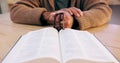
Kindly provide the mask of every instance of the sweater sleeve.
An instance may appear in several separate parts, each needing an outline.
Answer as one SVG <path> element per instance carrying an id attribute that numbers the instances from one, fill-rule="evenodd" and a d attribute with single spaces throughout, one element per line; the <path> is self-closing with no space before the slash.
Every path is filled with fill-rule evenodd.
<path id="1" fill-rule="evenodd" d="M 41 23 L 40 18 L 43 12 L 48 11 L 44 8 L 40 8 L 40 4 L 39 0 L 21 0 L 19 1 L 10 8 L 10 12 L 11 20 L 16 23 L 30 24 L 34 24 L 41 25 Z"/>
<path id="2" fill-rule="evenodd" d="M 81 29 L 85 29 L 93 27 L 96 27 L 104 24 L 108 22 L 110 19 L 112 12 L 108 4 L 108 1 L 106 0 L 84 0 L 83 11 L 83 16 L 81 17 L 75 17 L 79 24 L 79 28 Z"/>

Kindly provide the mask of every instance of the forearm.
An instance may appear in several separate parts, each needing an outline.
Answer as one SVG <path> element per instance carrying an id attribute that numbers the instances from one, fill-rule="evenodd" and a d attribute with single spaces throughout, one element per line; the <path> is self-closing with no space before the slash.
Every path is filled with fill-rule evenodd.
<path id="1" fill-rule="evenodd" d="M 33 2 L 36 4 L 30 4 L 30 2 L 28 1 L 22 1 L 18 2 L 11 7 L 10 12 L 11 18 L 13 22 L 17 23 L 30 24 L 34 24 L 41 25 L 41 23 L 40 18 L 43 12 L 48 11 L 44 8 L 39 8 L 39 3 Z"/>
<path id="2" fill-rule="evenodd" d="M 86 5 L 86 9 L 83 11 L 83 16 L 81 17 L 76 17 L 76 21 L 77 20 L 79 24 L 79 28 L 81 29 L 85 29 L 93 27 L 96 27 L 102 25 L 106 23 L 108 23 L 108 22 L 110 19 L 112 11 L 111 10 L 107 4 L 103 2 L 99 2 L 95 4 L 94 4 L 91 6 L 87 7 L 89 5 Z"/>

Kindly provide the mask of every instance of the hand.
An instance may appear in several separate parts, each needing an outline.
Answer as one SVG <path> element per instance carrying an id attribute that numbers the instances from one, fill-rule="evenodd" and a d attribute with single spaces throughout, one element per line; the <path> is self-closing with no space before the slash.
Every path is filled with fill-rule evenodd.
<path id="1" fill-rule="evenodd" d="M 44 20 L 46 20 L 48 24 L 53 24 L 54 22 L 54 18 L 56 14 L 60 13 L 64 13 L 64 11 L 62 10 L 57 10 L 59 11 L 51 12 L 44 12 L 43 14 Z M 58 20 L 58 19 L 57 18 L 57 20 Z"/>
<path id="2" fill-rule="evenodd" d="M 63 26 L 63 28 L 72 28 L 73 22 L 73 18 L 68 12 L 64 11 L 64 19 L 61 23 Z"/>
<path id="3" fill-rule="evenodd" d="M 63 13 L 64 15 L 64 21 L 61 22 L 61 23 L 63 26 L 63 28 L 72 28 L 73 23 L 73 19 L 72 15 L 68 12 L 63 10 L 57 10 L 59 11 L 51 12 L 46 12 L 43 14 L 44 18 L 49 24 L 53 24 L 54 22 L 54 18 L 56 14 Z M 58 19 L 55 20 L 60 21 Z"/>
<path id="4" fill-rule="evenodd" d="M 75 7 L 71 7 L 69 8 L 65 8 L 61 10 L 66 11 L 71 15 L 75 15 L 73 16 L 79 17 L 83 16 L 83 12 L 79 9 Z"/>

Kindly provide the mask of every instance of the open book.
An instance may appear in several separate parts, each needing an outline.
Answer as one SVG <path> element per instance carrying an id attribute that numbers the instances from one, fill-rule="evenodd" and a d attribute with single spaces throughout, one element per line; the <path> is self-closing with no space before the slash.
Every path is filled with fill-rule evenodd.
<path id="1" fill-rule="evenodd" d="M 2 63 L 119 63 L 115 58 L 93 35 L 86 31 L 81 31 L 70 29 L 60 30 L 60 32 L 59 33 L 56 29 L 49 27 L 50 28 L 39 29 L 41 30 L 32 31 L 22 36 L 20 39 L 9 53 L 5 58 Z"/>

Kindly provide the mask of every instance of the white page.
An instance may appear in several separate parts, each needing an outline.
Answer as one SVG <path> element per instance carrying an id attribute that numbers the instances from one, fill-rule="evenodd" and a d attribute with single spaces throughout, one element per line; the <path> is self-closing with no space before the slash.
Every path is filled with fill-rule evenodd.
<path id="1" fill-rule="evenodd" d="M 58 34 L 57 30 L 56 30 L 53 28 L 47 28 L 43 29 L 35 31 L 30 32 L 27 34 L 21 37 L 21 38 L 11 51 L 6 57 L 2 63 L 18 63 L 25 62 L 40 58 L 47 58 L 45 57 L 49 58 L 53 58 L 58 60 L 59 62 L 60 60 L 60 56 L 59 43 Z"/>
<path id="2" fill-rule="evenodd" d="M 118 62 L 114 57 L 103 45 L 103 44 L 98 41 L 95 36 L 86 31 L 85 31 L 82 33 L 78 32 L 80 31 L 73 30 L 74 34 L 76 34 L 76 37 L 77 35 L 79 42 L 80 40 L 79 44 L 82 44 L 82 48 L 84 48 L 83 51 L 87 53 L 84 54 L 86 54 L 86 58 L 90 59 L 88 60 L 93 60 L 98 61 L 109 62 L 107 63 L 112 62 L 117 63 Z"/>
<path id="3" fill-rule="evenodd" d="M 79 45 L 78 41 L 75 37 L 73 32 L 71 30 L 67 29 L 63 30 L 61 30 L 59 34 L 60 34 L 60 41 L 61 45 L 62 57 L 63 63 L 64 63 L 69 60 L 72 59 L 76 58 L 85 57 L 84 51 L 82 51 L 82 47 Z"/>
<path id="4" fill-rule="evenodd" d="M 80 60 L 82 59 L 88 61 L 101 62 L 99 61 L 109 63 L 115 62 L 113 63 L 118 63 L 117 61 L 107 49 L 100 43 L 99 42 L 94 36 L 86 31 L 80 31 L 69 29 L 64 29 L 66 30 L 62 30 L 60 33 L 61 41 L 62 51 L 63 61 L 64 63 L 70 60 L 78 60 L 78 62 L 80 58 Z"/>

